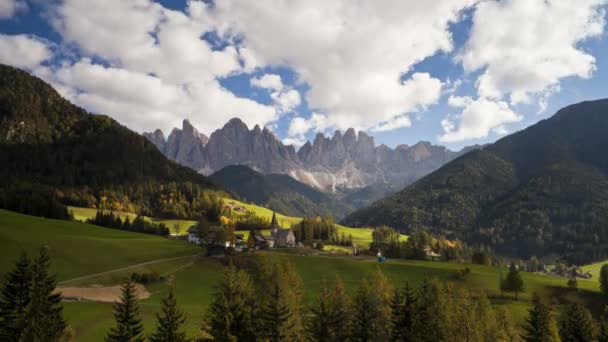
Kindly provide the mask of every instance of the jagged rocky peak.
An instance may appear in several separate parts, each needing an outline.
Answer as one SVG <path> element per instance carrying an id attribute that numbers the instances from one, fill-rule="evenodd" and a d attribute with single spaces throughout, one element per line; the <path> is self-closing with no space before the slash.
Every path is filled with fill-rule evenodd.
<path id="1" fill-rule="evenodd" d="M 146 138 L 156 146 L 160 151 L 164 153 L 165 149 L 166 141 L 165 137 L 163 133 L 160 129 L 156 129 L 153 133 L 143 133 L 143 136 Z"/>
<path id="2" fill-rule="evenodd" d="M 363 132 L 350 128 L 343 132 L 337 130 L 330 137 L 318 132 L 312 141 L 308 141 L 297 150 L 291 145 L 284 145 L 271 129 L 256 124 L 251 130 L 240 118 L 232 118 L 221 129 L 215 130 L 208 139 L 196 130 L 188 120 L 183 120 L 182 129 L 174 129 L 165 142 L 162 132 L 147 133 L 146 137 L 156 145 L 167 157 L 205 174 L 210 174 L 226 166 L 239 164 L 248 166 L 263 173 L 287 174 L 305 183 L 323 190 L 340 188 L 362 187 L 380 182 L 386 182 L 400 186 L 411 182 L 435 170 L 448 161 L 463 153 L 450 151 L 440 146 L 435 146 L 427 142 L 421 142 L 412 146 L 400 145 L 393 149 L 384 145 L 376 146 L 374 138 Z"/>

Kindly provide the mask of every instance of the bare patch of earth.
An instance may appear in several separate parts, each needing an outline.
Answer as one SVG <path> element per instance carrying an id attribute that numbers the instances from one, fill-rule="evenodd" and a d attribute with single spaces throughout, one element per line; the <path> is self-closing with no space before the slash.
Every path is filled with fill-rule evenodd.
<path id="1" fill-rule="evenodd" d="M 87 287 L 59 287 L 54 291 L 61 294 L 65 300 L 83 300 L 101 302 L 107 302 L 112 303 L 120 301 L 121 291 L 121 285 L 109 286 L 94 285 Z M 136 284 L 136 292 L 137 296 L 140 300 L 149 298 L 150 294 L 142 284 Z"/>

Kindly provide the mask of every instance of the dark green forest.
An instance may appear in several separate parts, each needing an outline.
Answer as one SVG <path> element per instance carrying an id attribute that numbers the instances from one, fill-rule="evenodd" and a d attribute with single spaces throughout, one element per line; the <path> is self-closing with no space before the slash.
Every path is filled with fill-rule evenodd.
<path id="1" fill-rule="evenodd" d="M 232 192 L 242 199 L 271 209 L 286 215 L 299 217 L 312 216 L 331 216 L 339 218 L 343 217 L 355 209 L 345 201 L 340 201 L 335 197 L 320 191 L 298 181 L 287 175 L 275 174 L 264 175 L 246 166 L 238 165 L 232 165 L 224 168 L 211 175 L 210 179 L 220 186 Z"/>
<path id="2" fill-rule="evenodd" d="M 65 204 L 111 210 L 120 210 L 139 213 L 145 215 L 169 218 L 191 218 L 205 216 L 207 209 L 221 193 L 206 177 L 166 159 L 156 148 L 143 137 L 121 125 L 107 116 L 90 114 L 61 97 L 52 87 L 41 80 L 22 71 L 8 66 L 0 65 L 0 166 L 0 207 L 35 215 L 63 218 L 61 205 Z"/>
<path id="3" fill-rule="evenodd" d="M 421 228 L 454 239 L 491 246 L 496 252 L 519 257 L 558 255 L 576 264 L 608 257 L 608 158 L 605 150 L 608 143 L 608 99 L 572 105 L 561 110 L 552 117 L 485 147 L 471 152 L 451 162 L 402 191 L 348 216 L 342 223 L 357 226 L 373 226 L 388 225 L 407 233 Z"/>

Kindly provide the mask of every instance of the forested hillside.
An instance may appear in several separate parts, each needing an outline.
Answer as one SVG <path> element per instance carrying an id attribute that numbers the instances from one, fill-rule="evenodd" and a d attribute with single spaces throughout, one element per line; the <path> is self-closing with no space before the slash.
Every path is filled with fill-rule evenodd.
<path id="1" fill-rule="evenodd" d="M 556 254 L 577 262 L 599 259 L 608 255 L 608 153 L 608 99 L 567 106 L 553 116 L 519 132 L 506 137 L 480 150 L 473 151 L 453 161 L 404 190 L 350 215 L 342 222 L 352 225 L 390 225 L 408 233 L 415 228 L 422 228 L 451 237 L 490 245 L 500 252 L 523 257 Z"/>
<path id="2" fill-rule="evenodd" d="M 52 87 L 41 80 L 22 71 L 8 66 L 0 65 L 0 173 L 0 207 L 43 216 L 61 217 L 65 212 L 62 204 L 137 212 L 147 215 L 163 217 L 193 217 L 205 215 L 208 207 L 218 198 L 216 187 L 204 177 L 191 170 L 168 160 L 146 139 L 106 116 L 90 114 L 61 97 Z"/>
<path id="3" fill-rule="evenodd" d="M 255 171 L 246 166 L 238 165 L 226 167 L 210 176 L 211 180 L 223 188 L 233 192 L 243 199 L 285 214 L 298 217 L 330 216 L 341 218 L 354 210 L 348 203 L 342 203 L 336 198 L 295 180 L 289 176 L 280 174 L 273 174 L 265 175 Z"/>

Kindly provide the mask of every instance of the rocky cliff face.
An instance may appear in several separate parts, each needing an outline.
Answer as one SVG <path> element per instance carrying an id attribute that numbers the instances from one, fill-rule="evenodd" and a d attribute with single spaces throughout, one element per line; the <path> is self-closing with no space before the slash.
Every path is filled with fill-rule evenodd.
<path id="1" fill-rule="evenodd" d="M 297 151 L 293 146 L 285 146 L 270 130 L 256 126 L 251 130 L 238 118 L 230 120 L 224 127 L 212 133 L 209 138 L 198 132 L 188 121 L 184 120 L 182 130 L 175 128 L 166 140 L 162 132 L 158 129 L 153 133 L 145 133 L 144 136 L 156 145 L 168 158 L 208 175 L 229 165 L 246 165 L 261 173 L 270 174 L 287 174 L 302 182 L 323 190 L 335 190 L 341 188 L 361 188 L 374 184 L 389 184 L 400 187 L 413 182 L 467 151 L 453 152 L 441 146 L 435 146 L 428 142 L 420 142 L 412 146 L 402 145 L 392 149 L 384 145 L 376 146 L 373 138 L 363 132 L 356 133 L 354 129 L 349 129 L 343 134 L 337 130 L 331 138 L 319 133 L 312 143 L 308 142 Z"/>

